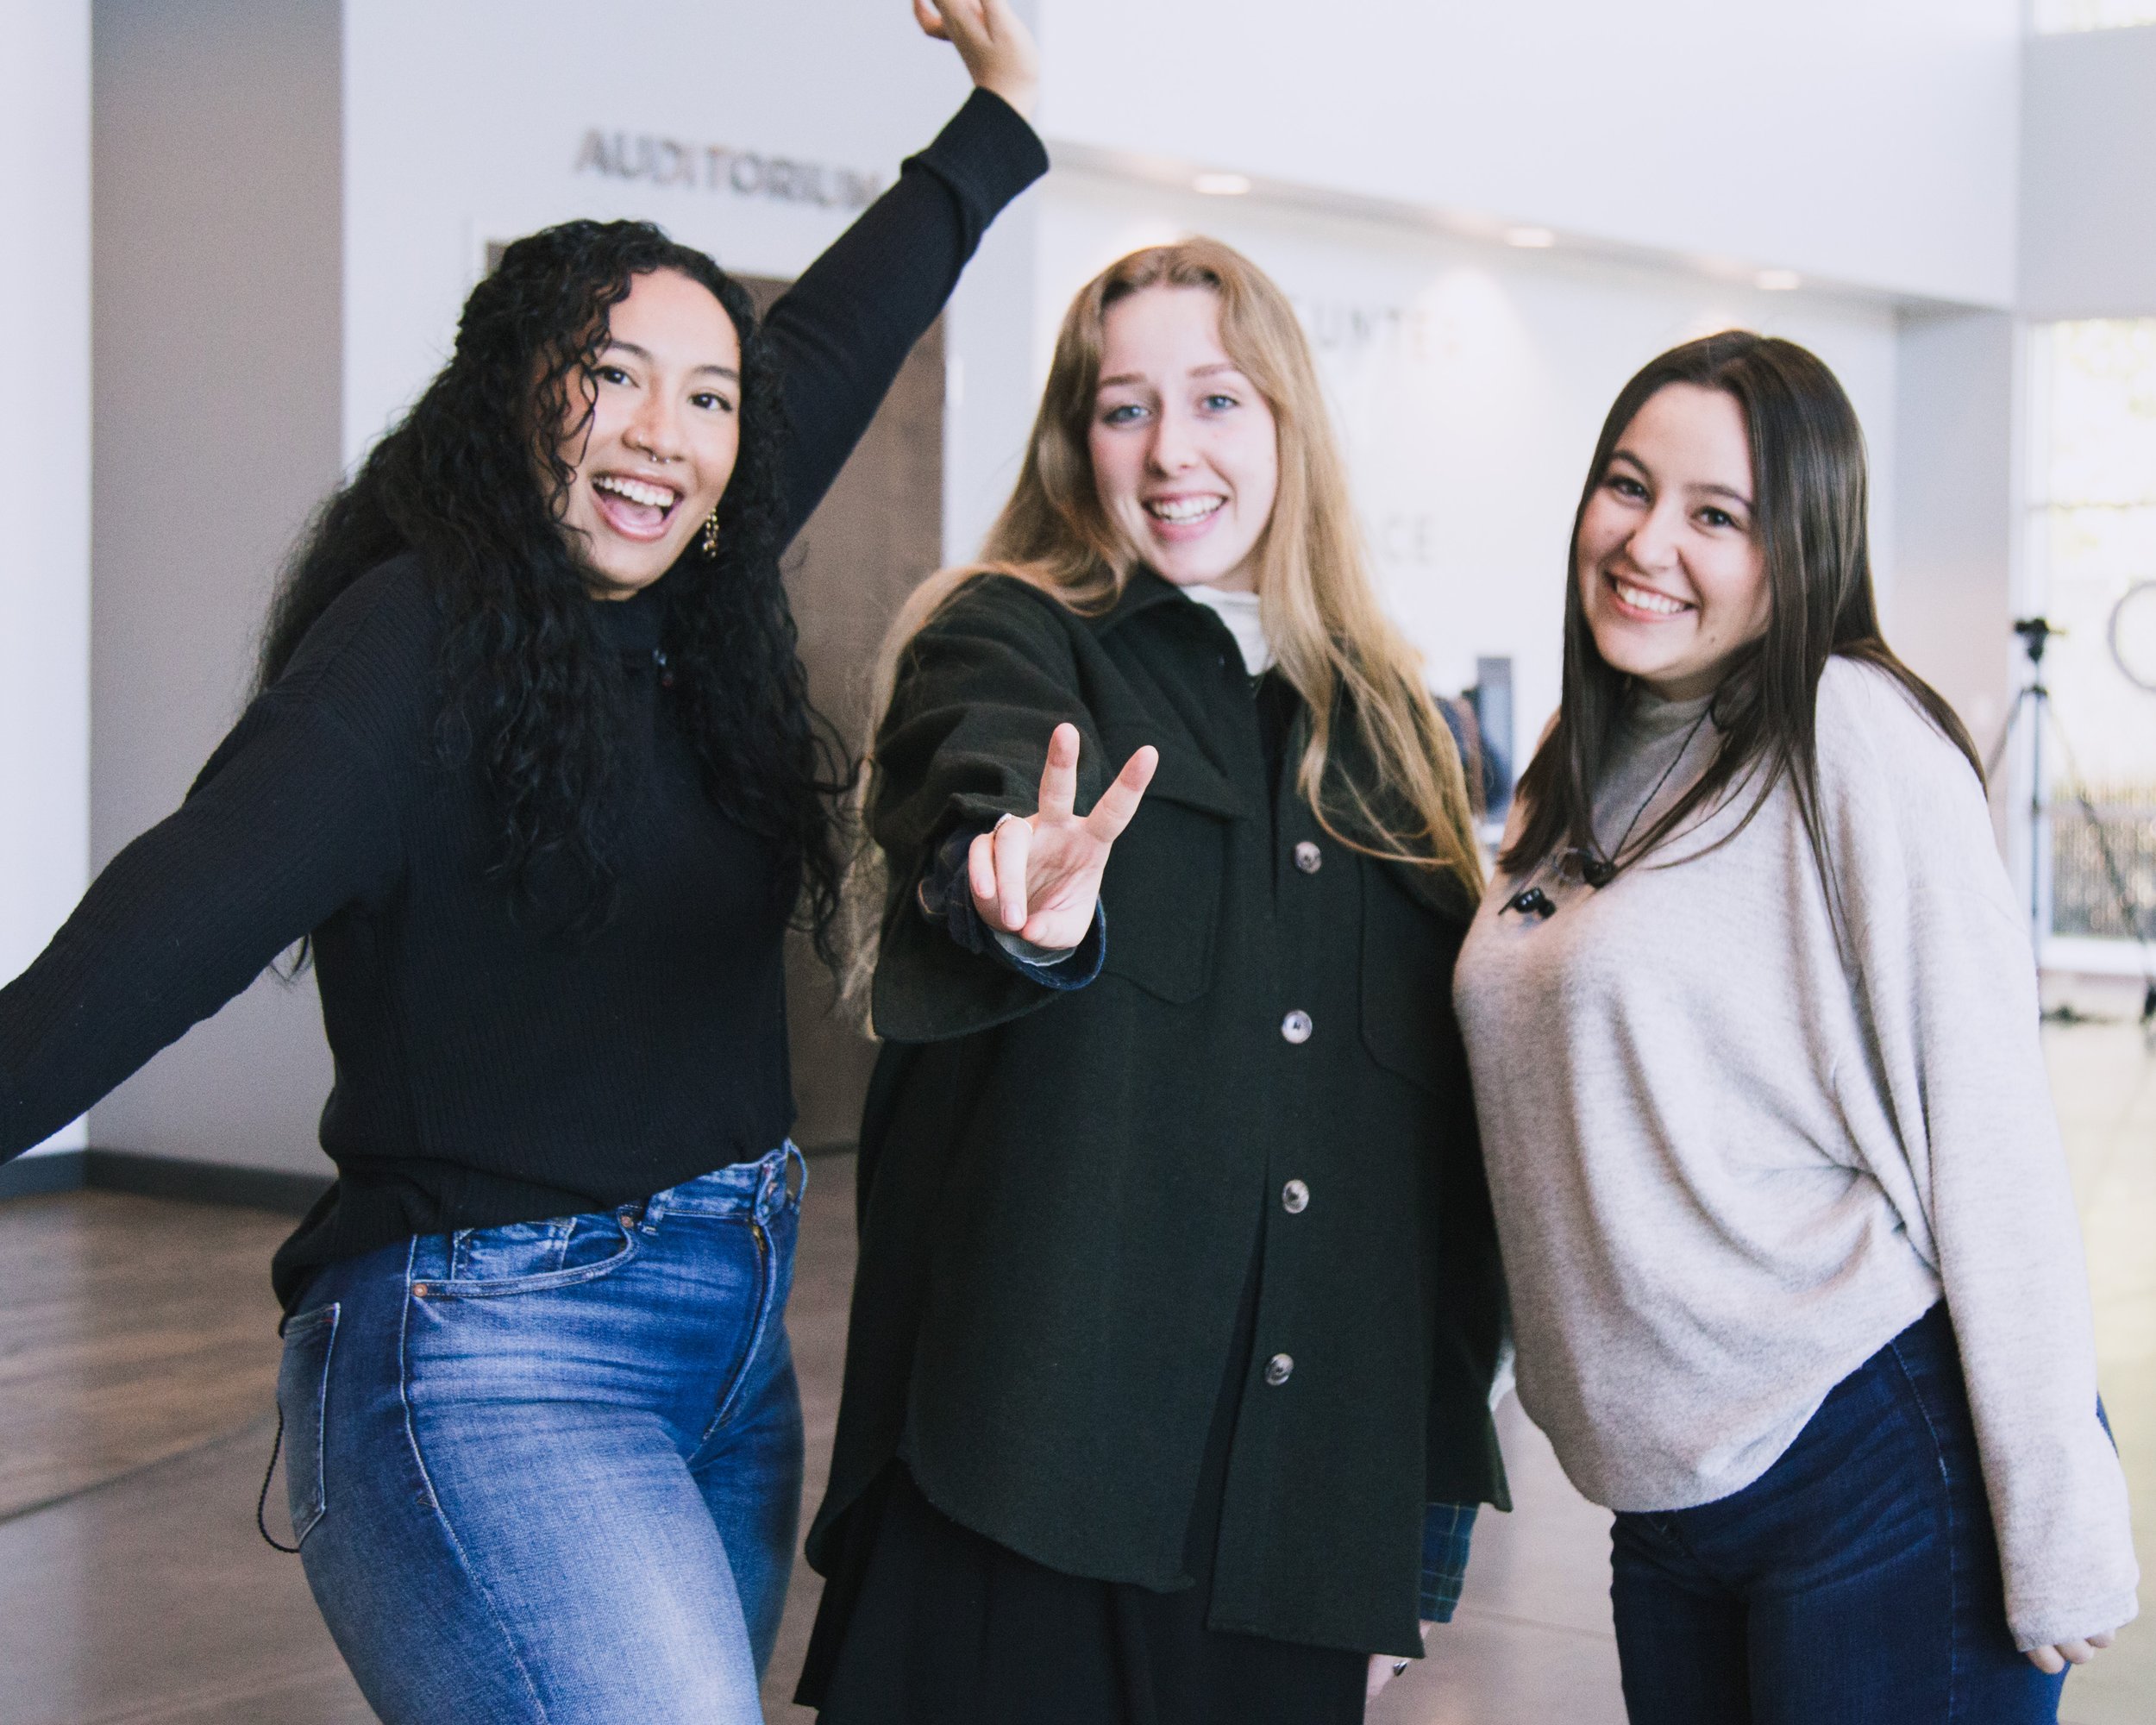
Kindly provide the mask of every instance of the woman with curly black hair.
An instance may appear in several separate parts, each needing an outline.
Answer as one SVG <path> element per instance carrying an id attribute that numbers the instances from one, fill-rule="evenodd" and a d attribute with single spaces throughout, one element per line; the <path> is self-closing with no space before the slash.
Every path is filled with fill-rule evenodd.
<path id="1" fill-rule="evenodd" d="M 0 1157 L 38 1143 L 237 992 L 295 941 L 310 942 L 337 1073 L 320 1132 L 339 1178 L 275 1259 L 286 1345 L 279 1390 L 294 1527 L 314 1595 L 368 1700 L 385 1722 L 753 1721 L 790 1569 L 802 1465 L 801 1414 L 783 1328 L 799 1184 L 782 997 L 782 935 L 798 919 L 827 947 L 840 865 L 829 811 L 843 755 L 820 746 L 780 577 L 779 553 L 826 489 L 996 212 L 1047 166 L 1025 120 L 1037 77 L 1032 41 L 1002 0 L 914 0 L 923 28 L 954 41 L 980 91 L 758 327 L 745 292 L 709 260 L 644 223 L 573 222 L 518 242 L 467 300 L 450 363 L 323 511 L 273 605 L 256 698 L 176 813 L 117 856 L 43 955 L 0 995 Z"/>

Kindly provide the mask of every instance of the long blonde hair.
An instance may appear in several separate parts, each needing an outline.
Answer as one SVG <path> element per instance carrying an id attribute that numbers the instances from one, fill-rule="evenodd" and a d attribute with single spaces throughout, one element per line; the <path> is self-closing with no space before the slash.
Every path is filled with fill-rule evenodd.
<path id="1" fill-rule="evenodd" d="M 1250 260 L 1219 241 L 1200 237 L 1134 252 L 1114 263 L 1079 292 L 1065 316 L 1020 475 L 976 562 L 938 572 L 913 592 L 892 626 L 876 664 L 871 724 L 887 710 L 906 646 L 967 583 L 992 573 L 1025 580 L 1081 615 L 1110 610 L 1140 563 L 1100 505 L 1087 445 L 1111 306 L 1150 287 L 1205 288 L 1217 296 L 1222 347 L 1266 399 L 1277 424 L 1281 468 L 1273 513 L 1258 547 L 1260 616 L 1282 671 L 1310 710 L 1311 735 L 1298 767 L 1297 786 L 1326 831 L 1350 847 L 1448 877 L 1470 906 L 1482 892 L 1482 870 L 1459 752 L 1422 682 L 1420 656 L 1381 610 L 1335 436 L 1307 338 L 1285 294 Z M 1373 781 L 1327 769 L 1343 718 Z M 871 736 L 862 794 L 872 796 L 875 765 Z"/>

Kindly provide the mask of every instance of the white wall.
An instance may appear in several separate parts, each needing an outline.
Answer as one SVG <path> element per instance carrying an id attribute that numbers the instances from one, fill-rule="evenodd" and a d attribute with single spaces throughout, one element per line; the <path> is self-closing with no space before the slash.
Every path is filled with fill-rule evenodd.
<path id="1" fill-rule="evenodd" d="M 1527 222 L 1678 254 L 1723 254 L 1902 294 L 2004 307 L 2014 295 L 2015 131 L 2021 0 L 1660 0 L 1630 5 L 1572 0 L 1511 5 L 1484 0 L 1240 0 L 1233 7 L 1144 0 L 1046 0 L 1044 128 L 1054 139 L 1511 222 Z"/>
<path id="2" fill-rule="evenodd" d="M 898 0 L 821 0 L 815 5 L 757 6 L 701 0 L 656 0 L 636 10 L 633 28 L 617 29 L 579 0 L 346 0 L 344 90 L 346 307 L 344 441 L 348 461 L 364 451 L 445 360 L 461 302 L 479 273 L 486 244 L 574 216 L 650 218 L 736 272 L 792 278 L 844 228 L 851 210 L 732 191 L 730 165 L 709 185 L 710 146 L 787 158 L 893 180 L 901 158 L 924 145 L 970 88 L 952 49 L 924 38 Z M 693 185 L 617 178 L 578 166 L 592 129 L 608 136 L 678 141 L 692 147 Z"/>
<path id="3" fill-rule="evenodd" d="M 1557 696 L 1564 557 L 1569 528 L 1600 424 L 1618 390 L 1636 368 L 1667 347 L 1714 329 L 1744 324 L 1806 343 L 1835 367 L 1859 410 L 1871 442 L 1882 565 L 1890 566 L 1896 440 L 1896 323 L 1890 310 L 1860 301 L 1720 286 L 1684 270 L 1620 267 L 1457 240 L 1369 220 L 1321 216 L 1251 199 L 1202 198 L 1100 176 L 1059 172 L 1041 200 L 1031 395 L 1037 395 L 1064 304 L 1085 280 L 1123 252 L 1194 230 L 1211 233 L 1246 252 L 1296 301 L 1332 396 L 1388 605 L 1425 651 L 1433 683 L 1454 690 L 1472 682 L 1477 655 L 1513 656 L 1521 743 L 1530 743 Z"/>
<path id="4" fill-rule="evenodd" d="M 2033 320 L 2156 315 L 2156 26 L 2044 36 L 2030 40 L 2025 63 L 2021 249 L 2021 310 Z"/>
<path id="5" fill-rule="evenodd" d="M 2010 683 L 2020 656 L 2009 628 L 2014 615 L 2015 561 L 2021 491 L 2018 478 L 2021 347 L 2015 321 L 2009 313 L 1976 311 L 1913 316 L 1903 322 L 1897 366 L 1899 505 L 1896 519 L 1896 591 L 1888 612 L 1889 638 L 1911 665 L 1952 703 L 1982 750 L 1989 750 L 2005 722 Z"/>
<path id="6" fill-rule="evenodd" d="M 174 808 L 244 702 L 263 612 L 286 548 L 339 472 L 338 0 L 96 0 L 95 22 L 97 485 L 92 788 L 94 853 L 98 864 Z M 332 1076 L 313 985 L 266 977 L 160 1055 L 91 1111 L 93 1146 L 327 1175 L 315 1128 Z"/>
<path id="7" fill-rule="evenodd" d="M 91 466 L 91 13 L 88 0 L 9 0 L 0 9 L 0 40 L 7 46 L 7 93 L 0 104 L 0 234 L 9 237 L 9 261 L 0 272 L 0 325 L 28 344 L 16 358 L 9 406 L 0 413 L 0 466 L 15 503 L 0 543 L 0 982 L 11 978 L 40 950 L 71 909 L 88 881 Z M 79 1123 L 51 1140 L 53 1150 L 82 1145 Z"/>

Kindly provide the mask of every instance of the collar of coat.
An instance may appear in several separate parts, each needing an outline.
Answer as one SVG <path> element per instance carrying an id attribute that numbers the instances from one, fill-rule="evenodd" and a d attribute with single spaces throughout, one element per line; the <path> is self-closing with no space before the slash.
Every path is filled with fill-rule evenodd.
<path id="1" fill-rule="evenodd" d="M 1163 605 L 1180 602 L 1194 604 L 1179 586 L 1142 565 L 1131 574 L 1115 604 L 1100 618 L 1096 631 L 1104 634 L 1116 630 L 1133 617 Z"/>
<path id="2" fill-rule="evenodd" d="M 1232 819 L 1250 812 L 1244 797 L 1188 738 L 1191 747 L 1164 749 L 1151 794 Z M 1138 615 L 1175 604 L 1187 605 L 1217 623 L 1178 586 L 1143 565 L 1132 574 L 1115 604 L 1094 624 L 1096 635 L 1109 635 Z M 1463 921 L 1473 913 L 1474 901 L 1451 878 L 1432 870 L 1387 859 L 1383 866 L 1418 900 L 1450 918 Z M 1307 713 L 1298 717 L 1288 745 L 1289 759 L 1298 758 L 1307 737 Z M 1351 749 L 1353 731 L 1349 729 L 1334 733 Z"/>

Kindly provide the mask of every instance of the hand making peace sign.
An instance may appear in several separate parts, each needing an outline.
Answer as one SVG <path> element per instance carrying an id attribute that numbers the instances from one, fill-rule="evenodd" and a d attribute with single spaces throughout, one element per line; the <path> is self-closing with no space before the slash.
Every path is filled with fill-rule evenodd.
<path id="1" fill-rule="evenodd" d="M 1075 726 L 1066 722 L 1055 727 L 1040 783 L 1037 812 L 1029 818 L 1006 814 L 993 831 L 975 837 L 968 854 L 968 883 L 977 913 L 988 927 L 1012 932 L 1040 947 L 1061 950 L 1080 945 L 1092 923 L 1103 872 L 1113 844 L 1129 825 L 1158 763 L 1158 751 L 1150 745 L 1138 750 L 1084 819 L 1074 813 L 1081 738 Z"/>

